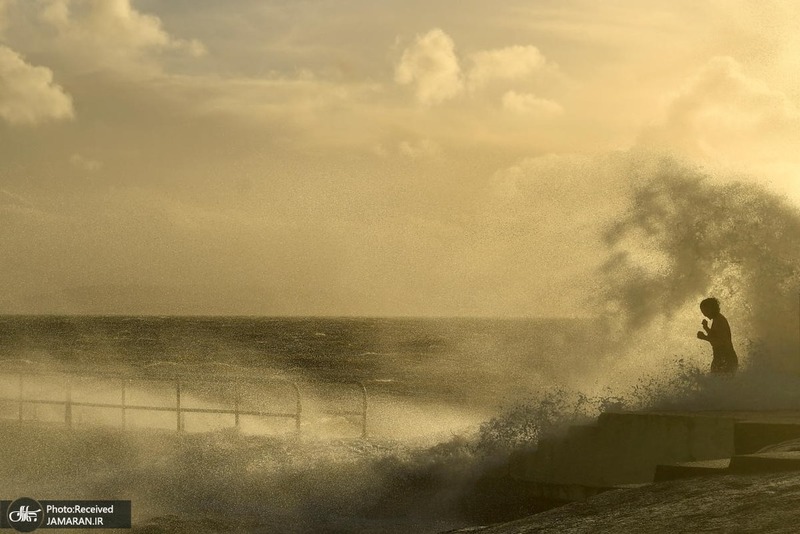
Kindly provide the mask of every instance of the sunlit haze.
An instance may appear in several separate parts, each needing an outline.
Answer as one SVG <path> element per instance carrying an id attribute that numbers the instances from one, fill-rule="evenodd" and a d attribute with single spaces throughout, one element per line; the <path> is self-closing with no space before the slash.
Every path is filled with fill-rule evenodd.
<path id="1" fill-rule="evenodd" d="M 241 0 L 0 0 L 0 278 L 0 313 L 179 314 L 413 316 L 587 316 L 597 270 L 607 255 L 599 234 L 624 211 L 637 163 L 668 153 L 721 181 L 755 181 L 796 203 L 800 198 L 800 83 L 800 36 L 795 25 L 800 9 L 796 2 L 520 0 L 503 1 Z"/>

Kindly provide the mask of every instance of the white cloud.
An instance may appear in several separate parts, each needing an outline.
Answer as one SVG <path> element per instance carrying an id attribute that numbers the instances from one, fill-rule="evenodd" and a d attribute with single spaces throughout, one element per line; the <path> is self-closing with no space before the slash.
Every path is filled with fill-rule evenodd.
<path id="1" fill-rule="evenodd" d="M 169 51 L 175 51 L 193 56 L 204 55 L 205 49 L 198 40 L 186 40 L 175 38 L 164 30 L 161 20 L 156 16 L 140 12 L 131 5 L 130 0 L 47 0 L 40 13 L 41 20 L 57 31 L 58 44 L 65 53 L 77 58 L 84 66 L 91 68 L 113 68 L 118 70 L 129 69 L 134 66 L 153 68 L 153 55 Z"/>
<path id="2" fill-rule="evenodd" d="M 470 88 L 474 90 L 482 88 L 493 80 L 515 81 L 523 79 L 544 68 L 547 63 L 545 58 L 536 46 L 513 46 L 505 48 L 477 52 L 471 56 L 472 64 L 468 77 Z"/>
<path id="3" fill-rule="evenodd" d="M 795 104 L 782 92 L 772 89 L 762 80 L 748 77 L 739 63 L 731 57 L 717 57 L 712 59 L 685 82 L 680 90 L 669 97 L 664 116 L 648 133 L 652 136 L 667 138 L 677 141 L 681 138 L 691 137 L 718 132 L 750 131 L 767 127 L 772 128 L 796 122 L 800 117 L 800 112 Z"/>
<path id="4" fill-rule="evenodd" d="M 545 117 L 559 115 L 563 113 L 563 108 L 557 103 L 553 101 L 538 97 L 536 95 L 527 93 L 520 93 L 513 91 L 507 91 L 502 98 L 502 104 L 505 109 L 515 113 L 532 115 Z"/>
<path id="5" fill-rule="evenodd" d="M 761 176 L 767 180 L 778 179 L 783 190 L 800 197 L 800 191 L 795 184 L 800 170 L 800 159 L 796 148 L 800 140 L 800 110 L 787 94 L 775 89 L 762 80 L 748 75 L 741 64 L 730 56 L 714 57 L 684 82 L 679 91 L 668 96 L 662 118 L 645 130 L 640 139 L 641 145 L 668 148 L 689 156 L 706 165 L 719 166 Z"/>
<path id="6" fill-rule="evenodd" d="M 0 117 L 12 124 L 20 124 L 33 125 L 50 120 L 68 119 L 75 116 L 71 98 L 61 87 L 54 83 L 52 71 L 45 67 L 29 65 L 17 52 L 0 45 Z"/>
<path id="7" fill-rule="evenodd" d="M 511 83 L 528 81 L 536 74 L 551 66 L 536 46 L 512 46 L 504 48 L 479 51 L 468 57 L 471 67 L 468 72 L 463 72 L 452 38 L 438 27 L 424 35 L 418 36 L 412 45 L 405 49 L 395 72 L 395 81 L 401 84 L 414 85 L 418 102 L 427 105 L 437 104 L 456 97 L 468 89 L 473 97 L 477 97 L 479 91 L 496 82 L 503 82 L 507 88 Z M 564 112 L 559 104 L 530 94 L 507 90 L 502 99 L 503 108 L 516 113 L 553 116 Z"/>
<path id="8" fill-rule="evenodd" d="M 401 84 L 414 84 L 417 98 L 421 103 L 427 105 L 436 104 L 455 97 L 463 91 L 464 87 L 460 65 L 455 52 L 455 46 L 452 38 L 440 29 L 434 29 L 422 36 L 418 36 L 413 44 L 405 50 L 395 72 L 395 80 Z"/>
<path id="9" fill-rule="evenodd" d="M 667 125 L 689 125 L 703 122 L 733 128 L 758 126 L 766 122 L 793 120 L 800 118 L 800 113 L 795 105 L 784 93 L 772 89 L 762 80 L 748 77 L 739 63 L 732 57 L 715 57 L 685 83 L 682 89 L 671 101 L 668 108 Z"/>

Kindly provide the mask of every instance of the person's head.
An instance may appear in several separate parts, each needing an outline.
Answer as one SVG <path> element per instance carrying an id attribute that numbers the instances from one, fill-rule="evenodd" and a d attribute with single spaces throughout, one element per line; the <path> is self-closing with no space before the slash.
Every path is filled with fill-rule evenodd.
<path id="1" fill-rule="evenodd" d="M 700 309 L 704 316 L 708 317 L 709 319 L 713 319 L 720 314 L 720 308 L 719 301 L 715 298 L 705 298 L 700 304 Z"/>

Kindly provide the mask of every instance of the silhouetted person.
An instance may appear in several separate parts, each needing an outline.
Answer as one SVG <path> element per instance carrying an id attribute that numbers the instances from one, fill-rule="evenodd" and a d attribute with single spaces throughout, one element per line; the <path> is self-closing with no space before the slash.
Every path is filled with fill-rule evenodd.
<path id="1" fill-rule="evenodd" d="M 714 298 L 706 298 L 700 304 L 700 308 L 703 315 L 712 321 L 710 328 L 706 319 L 702 321 L 703 331 L 696 332 L 698 339 L 710 341 L 713 351 L 713 359 L 711 365 L 711 373 L 734 373 L 738 366 L 738 358 L 732 344 L 731 330 L 728 321 L 720 312 L 720 306 L 718 300 Z"/>

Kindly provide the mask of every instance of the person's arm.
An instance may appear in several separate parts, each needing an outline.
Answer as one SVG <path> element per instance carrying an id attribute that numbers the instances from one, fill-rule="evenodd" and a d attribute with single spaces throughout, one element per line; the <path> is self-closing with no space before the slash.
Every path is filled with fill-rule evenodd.
<path id="1" fill-rule="evenodd" d="M 704 318 L 702 322 L 703 331 L 697 331 L 697 338 L 703 340 L 711 342 L 711 336 L 712 332 L 708 325 L 708 321 Z"/>

